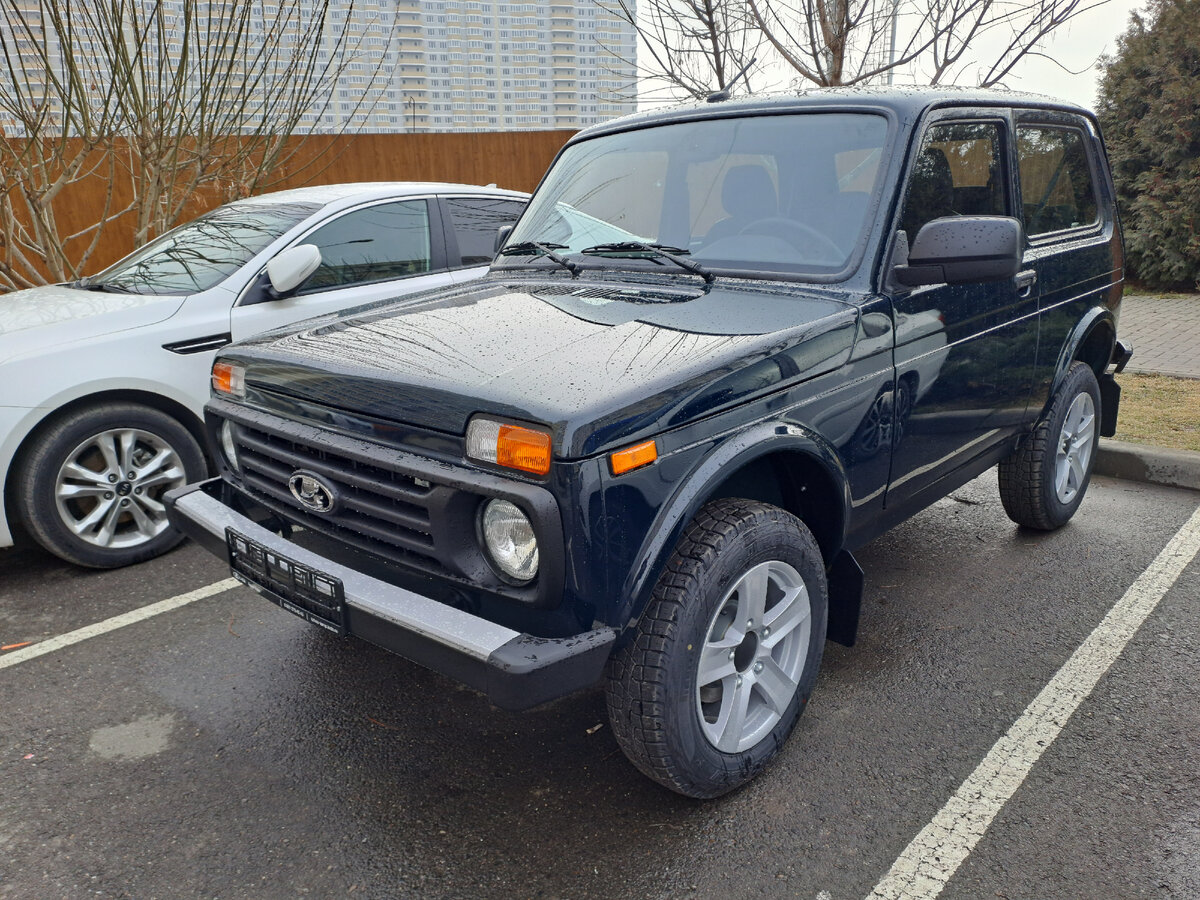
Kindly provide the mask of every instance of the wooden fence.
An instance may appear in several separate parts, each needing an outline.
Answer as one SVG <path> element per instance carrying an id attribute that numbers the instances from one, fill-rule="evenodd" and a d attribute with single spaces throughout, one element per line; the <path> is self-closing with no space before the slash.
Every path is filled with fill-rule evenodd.
<path id="1" fill-rule="evenodd" d="M 301 146 L 270 190 L 277 190 L 308 185 L 369 181 L 436 181 L 484 185 L 494 183 L 501 187 L 532 191 L 559 149 L 574 134 L 571 130 L 536 132 L 393 134 L 362 134 L 334 138 L 311 137 L 299 139 Z M 60 234 L 74 234 L 99 220 L 109 182 L 98 173 L 69 187 L 55 204 Z M 132 214 L 106 224 L 100 242 L 86 267 L 87 273 L 96 272 L 135 249 Z M 218 197 L 198 196 L 189 212 L 189 218 L 220 204 Z M 117 197 L 126 203 L 127 186 L 114 185 Z M 76 247 L 68 245 L 68 255 Z"/>

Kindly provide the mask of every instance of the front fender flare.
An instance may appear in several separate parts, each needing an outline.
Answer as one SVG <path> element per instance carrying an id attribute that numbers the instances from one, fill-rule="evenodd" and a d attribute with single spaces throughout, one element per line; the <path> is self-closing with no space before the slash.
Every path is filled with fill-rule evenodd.
<path id="1" fill-rule="evenodd" d="M 842 507 L 839 511 L 843 536 L 851 503 L 848 479 L 843 465 L 835 450 L 819 435 L 794 424 L 777 421 L 762 422 L 728 437 L 714 448 L 684 477 L 670 498 L 660 509 L 621 589 L 618 619 L 629 627 L 634 626 L 647 605 L 651 593 L 666 562 L 687 525 L 720 484 L 735 471 L 759 458 L 779 452 L 796 452 L 804 454 L 818 462 L 840 491 Z"/>

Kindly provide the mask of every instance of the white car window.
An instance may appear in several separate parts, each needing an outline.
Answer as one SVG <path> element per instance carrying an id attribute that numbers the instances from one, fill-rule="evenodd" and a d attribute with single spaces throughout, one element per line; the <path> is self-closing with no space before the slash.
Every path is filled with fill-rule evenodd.
<path id="1" fill-rule="evenodd" d="M 491 262 L 494 255 L 498 229 L 503 225 L 515 223 L 525 208 L 525 202 L 504 198 L 473 198 L 447 198 L 445 204 L 457 242 L 462 266 L 486 265 Z"/>
<path id="2" fill-rule="evenodd" d="M 322 264 L 305 283 L 299 294 L 307 294 L 355 285 L 391 280 L 428 272 L 431 268 L 431 248 L 428 205 L 424 199 L 380 204 L 351 212 L 323 226 L 304 239 L 303 243 L 316 245 L 321 250 Z"/>
<path id="3" fill-rule="evenodd" d="M 218 208 L 163 235 L 104 271 L 79 282 L 79 286 L 134 293 L 163 295 L 199 293 L 215 286 L 241 267 L 273 241 L 321 207 L 315 203 L 256 204 L 240 202 Z"/>

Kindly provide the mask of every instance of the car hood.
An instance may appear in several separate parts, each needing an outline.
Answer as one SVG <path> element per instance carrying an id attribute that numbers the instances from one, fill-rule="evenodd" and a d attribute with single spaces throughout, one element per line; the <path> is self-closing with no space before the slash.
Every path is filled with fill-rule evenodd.
<path id="1" fill-rule="evenodd" d="M 51 285 L 0 295 L 0 361 L 61 345 L 156 323 L 170 317 L 180 306 L 185 297 L 100 292 L 71 288 L 64 285 Z"/>
<path id="2" fill-rule="evenodd" d="M 481 412 L 551 425 L 560 457 L 582 457 L 674 427 L 794 381 L 820 374 L 846 362 L 854 342 L 858 308 L 815 290 L 764 290 L 762 283 L 744 282 L 688 292 L 647 286 L 569 281 L 523 284 L 489 280 L 427 298 L 370 308 L 349 316 L 314 320 L 301 330 L 256 338 L 227 349 L 222 355 L 247 364 L 247 384 L 337 408 L 457 434 L 463 433 L 470 415 Z"/>

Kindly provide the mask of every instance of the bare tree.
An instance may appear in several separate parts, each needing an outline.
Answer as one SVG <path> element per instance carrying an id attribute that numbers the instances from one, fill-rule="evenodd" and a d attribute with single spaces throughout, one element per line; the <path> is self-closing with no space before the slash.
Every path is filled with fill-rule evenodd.
<path id="1" fill-rule="evenodd" d="M 847 0 L 746 0 L 751 18 L 782 61 L 804 81 L 823 86 L 864 84 L 900 71 L 932 84 L 966 79 L 980 86 L 994 86 L 1003 80 L 1023 57 L 1038 53 L 1046 38 L 1057 28 L 1108 0 Z M 981 43 L 1000 48 L 981 60 Z"/>
<path id="2" fill-rule="evenodd" d="M 392 37 L 392 22 L 360 18 L 353 29 L 354 0 L 115 0 L 0 0 L 0 54 L 6 70 L 0 77 L 0 288 L 16 288 L 77 277 L 87 266 L 107 226 L 119 219 L 132 216 L 134 244 L 141 244 L 178 223 L 199 194 L 211 202 L 249 195 L 270 187 L 302 145 L 292 137 L 322 124 L 343 75 L 354 81 L 355 112 L 366 112 L 377 98 Z M 70 234 L 60 227 L 71 184 L 102 177 L 108 186 L 96 221 Z M 339 132 L 356 119 L 354 115 L 332 123 L 330 131 Z"/>
<path id="3" fill-rule="evenodd" d="M 685 97 L 701 99 L 713 92 L 733 87 L 733 82 L 754 60 L 765 39 L 751 20 L 745 0 L 643 0 L 635 5 L 631 0 L 598 0 L 600 5 L 635 28 L 642 42 L 642 49 L 649 58 L 636 59 L 636 70 L 644 93 L 659 91 L 679 99 Z M 625 64 L 635 64 L 634 60 L 621 59 Z"/>

